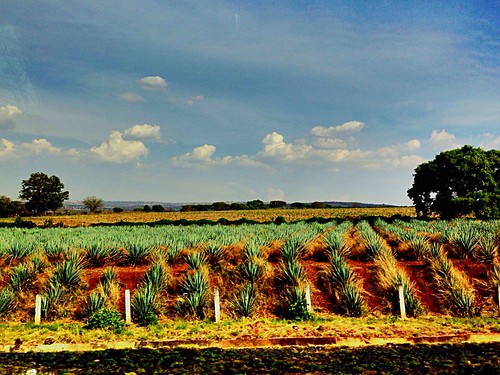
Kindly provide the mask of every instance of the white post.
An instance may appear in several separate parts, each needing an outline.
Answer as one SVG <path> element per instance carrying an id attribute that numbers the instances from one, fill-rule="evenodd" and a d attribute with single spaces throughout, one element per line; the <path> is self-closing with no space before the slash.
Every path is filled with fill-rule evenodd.
<path id="1" fill-rule="evenodd" d="M 500 316 L 500 282 L 497 287 L 498 287 L 498 310 Z"/>
<path id="2" fill-rule="evenodd" d="M 398 289 L 399 291 L 399 300 L 401 317 L 402 319 L 406 319 L 406 312 L 404 298 L 404 292 L 403 285 L 399 285 Z"/>
<path id="3" fill-rule="evenodd" d="M 38 294 L 37 293 L 35 300 L 35 324 L 40 324 L 41 322 L 41 296 Z"/>
<path id="4" fill-rule="evenodd" d="M 128 324 L 126 325 L 131 324 L 131 308 L 130 291 L 131 290 L 127 289 L 125 291 L 125 323 Z"/>
<path id="5" fill-rule="evenodd" d="M 219 292 L 217 288 L 215 288 L 214 293 L 214 299 L 215 317 L 215 322 L 219 322 L 220 320 L 220 301 Z"/>
<path id="6" fill-rule="evenodd" d="M 306 300 L 307 310 L 310 312 L 312 312 L 312 308 L 311 297 L 310 286 L 308 282 L 305 287 Z"/>

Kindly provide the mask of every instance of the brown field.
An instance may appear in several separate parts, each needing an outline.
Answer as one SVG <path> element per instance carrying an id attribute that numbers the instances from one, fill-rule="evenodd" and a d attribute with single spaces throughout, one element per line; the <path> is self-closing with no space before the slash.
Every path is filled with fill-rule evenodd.
<path id="1" fill-rule="evenodd" d="M 86 226 L 98 223 L 114 223 L 122 221 L 129 222 L 153 222 L 161 220 L 206 220 L 217 221 L 220 217 L 231 221 L 243 218 L 260 222 L 265 222 L 274 221 L 277 217 L 282 216 L 288 222 L 308 219 L 312 217 L 333 218 L 353 218 L 371 216 L 390 217 L 394 215 L 399 215 L 412 217 L 416 216 L 414 207 L 405 207 L 363 208 L 337 208 L 315 209 L 277 209 L 255 210 L 229 211 L 187 212 L 165 212 L 159 213 L 153 212 L 145 213 L 147 212 L 126 211 L 119 213 L 107 212 L 96 214 L 57 214 L 49 216 L 29 217 L 23 219 L 34 221 L 37 225 L 42 225 L 51 219 L 53 224 L 61 224 L 68 227 Z M 12 222 L 14 218 L 0 220 L 6 222 Z"/>

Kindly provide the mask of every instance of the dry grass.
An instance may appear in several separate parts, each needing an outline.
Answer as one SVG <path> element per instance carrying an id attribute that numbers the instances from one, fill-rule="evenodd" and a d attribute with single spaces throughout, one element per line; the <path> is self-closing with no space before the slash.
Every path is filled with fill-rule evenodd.
<path id="1" fill-rule="evenodd" d="M 312 217 L 333 218 L 338 218 L 372 216 L 389 217 L 395 215 L 399 215 L 415 217 L 416 216 L 414 207 L 388 207 L 386 208 L 338 208 L 316 209 L 278 209 L 256 210 L 228 211 L 193 212 L 165 212 L 159 213 L 153 212 L 145 213 L 147 212 L 126 211 L 119 213 L 107 212 L 96 214 L 80 214 L 31 217 L 24 218 L 24 220 L 30 220 L 34 222 L 38 225 L 42 225 L 50 219 L 55 225 L 61 223 L 65 226 L 71 227 L 80 226 L 86 226 L 98 223 L 114 223 L 122 221 L 129 222 L 153 222 L 161 220 L 209 220 L 216 221 L 221 218 L 229 220 L 237 220 L 243 218 L 260 222 L 266 222 L 275 220 L 279 216 L 284 217 L 286 221 L 291 221 L 304 220 Z M 6 219 L 0 219 L 3 222 L 13 222 L 15 218 L 8 218 Z"/>

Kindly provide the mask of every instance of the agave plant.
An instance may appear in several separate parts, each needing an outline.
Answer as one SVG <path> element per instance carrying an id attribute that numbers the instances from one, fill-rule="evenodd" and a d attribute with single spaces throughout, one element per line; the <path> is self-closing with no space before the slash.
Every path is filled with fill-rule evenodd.
<path id="1" fill-rule="evenodd" d="M 328 256 L 335 254 L 339 254 L 344 257 L 348 257 L 350 253 L 350 247 L 343 237 L 340 233 L 333 231 L 329 231 L 323 239 L 323 243 Z"/>
<path id="2" fill-rule="evenodd" d="M 331 284 L 333 293 L 334 300 L 340 312 L 349 316 L 361 316 L 366 309 L 364 300 L 361 293 L 359 285 L 354 272 L 347 263 L 344 257 L 339 253 L 332 253 L 330 259 L 330 264 L 327 273 L 327 277 Z"/>
<path id="3" fill-rule="evenodd" d="M 105 307 L 106 301 L 106 296 L 101 293 L 97 292 L 91 292 L 88 297 L 88 298 L 85 299 L 83 313 L 84 316 L 88 317 Z"/>
<path id="4" fill-rule="evenodd" d="M 242 269 L 242 273 L 243 277 L 251 283 L 253 284 L 254 283 L 263 276 L 264 272 L 264 268 L 262 264 L 257 260 L 252 260 L 244 263 L 243 262 Z"/>
<path id="5" fill-rule="evenodd" d="M 493 236 L 482 236 L 479 241 L 476 248 L 476 252 L 477 258 L 485 262 L 492 262 L 498 254 L 498 246 Z"/>
<path id="6" fill-rule="evenodd" d="M 413 234 L 407 241 L 407 242 L 410 247 L 415 253 L 417 259 L 422 259 L 430 250 L 430 245 L 426 238 Z"/>
<path id="7" fill-rule="evenodd" d="M 247 261 L 263 257 L 263 252 L 261 246 L 255 241 L 249 241 L 246 245 L 244 249 L 244 257 Z"/>
<path id="8" fill-rule="evenodd" d="M 475 254 L 476 249 L 480 241 L 481 236 L 479 231 L 473 227 L 464 225 L 459 228 L 452 237 L 450 242 L 454 245 L 457 250 L 461 253 L 463 258 L 473 259 Z"/>
<path id="9" fill-rule="evenodd" d="M 249 317 L 255 311 L 256 299 L 255 291 L 254 286 L 251 282 L 247 282 L 242 288 L 239 293 L 234 295 L 231 304 L 235 313 L 239 316 L 244 317 Z"/>
<path id="10" fill-rule="evenodd" d="M 191 269 L 196 270 L 200 270 L 202 266 L 203 266 L 207 263 L 207 259 L 204 253 L 198 251 L 194 251 L 186 257 L 186 262 Z"/>
<path id="11" fill-rule="evenodd" d="M 195 271 L 192 273 L 187 273 L 185 278 L 181 285 L 182 289 L 187 293 L 202 292 L 206 292 L 208 289 L 208 281 L 204 273 L 199 271 Z"/>
<path id="12" fill-rule="evenodd" d="M 303 243 L 302 239 L 297 236 L 293 236 L 286 241 L 281 249 L 282 258 L 284 262 L 297 261 L 303 256 L 307 249 L 307 244 Z"/>
<path id="13" fill-rule="evenodd" d="M 45 293 L 42 297 L 41 302 L 41 308 L 42 316 L 46 318 L 50 318 L 55 316 L 59 308 L 59 303 L 64 292 L 64 288 L 60 284 L 56 283 L 50 283 Z"/>
<path id="14" fill-rule="evenodd" d="M 151 254 L 153 249 L 150 245 L 146 243 L 139 240 L 129 241 L 125 245 L 127 251 L 126 255 L 126 259 L 129 264 L 136 265 L 140 265 L 145 263 Z"/>
<path id="15" fill-rule="evenodd" d="M 451 307 L 451 309 L 457 316 L 471 317 L 479 314 L 479 308 L 476 300 L 474 291 L 469 285 L 467 279 L 464 274 L 455 268 L 444 252 L 441 250 L 429 259 L 432 274 L 433 273 L 435 282 L 441 294 Z"/>
<path id="16" fill-rule="evenodd" d="M 79 285 L 81 281 L 83 269 L 83 265 L 77 260 L 73 259 L 70 259 L 58 264 L 56 264 L 54 273 L 51 277 L 51 282 L 55 284 L 60 285 L 65 288 L 69 290 L 75 289 Z"/>
<path id="17" fill-rule="evenodd" d="M 195 271 L 194 273 L 186 275 L 186 278 L 181 285 L 182 288 L 186 293 L 182 306 L 184 313 L 190 316 L 194 316 L 201 319 L 204 319 L 204 309 L 208 302 L 208 282 L 205 274 L 199 271 Z"/>
<path id="18" fill-rule="evenodd" d="M 204 246 L 203 250 L 203 254 L 206 258 L 207 262 L 213 266 L 219 263 L 222 259 L 225 253 L 225 250 L 223 246 L 218 243 L 214 241 L 210 241 Z"/>
<path id="19" fill-rule="evenodd" d="M 34 276 L 32 269 L 25 264 L 21 263 L 11 271 L 10 279 L 8 284 L 12 291 L 20 292 L 24 289 L 26 285 Z"/>
<path id="20" fill-rule="evenodd" d="M 304 268 L 301 263 L 295 260 L 287 261 L 281 264 L 281 277 L 285 284 L 291 286 L 298 286 L 303 284 L 306 279 L 306 273 Z"/>
<path id="21" fill-rule="evenodd" d="M 113 245 L 107 244 L 103 242 L 92 242 L 88 241 L 90 242 L 85 246 L 85 251 L 86 257 L 89 263 L 94 266 L 101 266 L 107 262 L 117 258 L 120 254 L 119 249 Z"/>
<path id="22" fill-rule="evenodd" d="M 103 272 L 103 273 L 100 279 L 100 283 L 102 286 L 103 290 L 106 294 L 110 294 L 111 286 L 115 283 L 117 283 L 118 279 L 117 271 L 113 268 L 111 267 L 107 267 Z"/>
<path id="23" fill-rule="evenodd" d="M 14 309 L 16 305 L 16 297 L 14 293 L 10 290 L 6 288 L 4 288 L 0 293 L 0 317 L 1 317 L 14 310 Z"/>
<path id="24" fill-rule="evenodd" d="M 32 254 L 35 250 L 36 246 L 32 242 L 28 241 L 15 241 L 9 245 L 4 251 L 8 261 L 11 262 L 17 260 L 21 260 L 26 257 Z"/>
<path id="25" fill-rule="evenodd" d="M 158 320 L 157 316 L 159 309 L 157 294 L 153 287 L 147 284 L 136 290 L 131 300 L 132 315 L 134 320 L 140 325 L 145 326 L 156 323 Z"/>
<path id="26" fill-rule="evenodd" d="M 142 278 L 141 283 L 144 286 L 149 285 L 158 295 L 162 293 L 167 289 L 168 283 L 167 271 L 164 268 L 160 263 L 155 263 L 146 271 Z"/>

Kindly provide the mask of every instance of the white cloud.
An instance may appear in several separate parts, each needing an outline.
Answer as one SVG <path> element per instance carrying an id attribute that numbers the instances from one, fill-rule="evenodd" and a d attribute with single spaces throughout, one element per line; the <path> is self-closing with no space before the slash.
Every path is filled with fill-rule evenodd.
<path id="1" fill-rule="evenodd" d="M 419 140 L 415 139 L 408 141 L 405 145 L 407 150 L 410 151 L 414 151 L 420 149 L 421 145 L 421 143 Z"/>
<path id="2" fill-rule="evenodd" d="M 185 101 L 185 104 L 191 105 L 191 106 L 195 104 L 196 103 L 204 101 L 205 97 L 202 95 L 199 95 L 191 97 L 189 99 Z"/>
<path id="3" fill-rule="evenodd" d="M 100 160 L 113 163 L 126 163 L 136 161 L 141 157 L 146 155 L 150 152 L 143 143 L 139 141 L 130 141 L 124 140 L 122 134 L 118 131 L 111 131 L 108 142 L 102 142 L 100 146 L 91 148 L 90 151 L 96 155 L 97 155 Z"/>
<path id="4" fill-rule="evenodd" d="M 140 79 L 139 82 L 142 88 L 146 90 L 163 90 L 167 88 L 167 83 L 165 79 L 159 76 L 148 76 Z"/>
<path id="5" fill-rule="evenodd" d="M 284 142 L 284 137 L 280 134 L 276 132 L 272 132 L 274 133 L 267 134 L 262 141 L 264 145 L 264 149 L 260 152 L 259 152 L 258 156 L 276 158 L 282 160 L 293 160 L 302 159 L 306 158 L 309 153 L 313 150 L 312 146 L 307 145 L 303 144 L 288 144 Z"/>
<path id="6" fill-rule="evenodd" d="M 225 156 L 221 158 L 213 158 L 217 148 L 213 145 L 204 144 L 204 145 L 194 148 L 192 151 L 180 156 L 171 158 L 171 162 L 176 166 L 199 168 L 210 166 L 216 166 L 227 165 L 231 163 L 242 166 L 249 167 L 264 166 L 263 164 L 253 158 L 246 155 L 234 156 Z"/>
<path id="7" fill-rule="evenodd" d="M 29 143 L 24 143 L 20 145 L 20 148 L 24 149 L 27 151 L 36 155 L 39 155 L 43 153 L 46 153 L 54 155 L 61 153 L 61 149 L 53 146 L 48 140 L 42 138 L 40 139 L 36 139 Z"/>
<path id="8" fill-rule="evenodd" d="M 344 140 L 333 138 L 317 138 L 314 143 L 317 146 L 321 148 L 336 149 L 343 149 L 347 148 L 347 144 Z"/>
<path id="9" fill-rule="evenodd" d="M 144 98 L 141 96 L 135 93 L 131 92 L 124 92 L 120 96 L 119 95 L 120 99 L 127 101 L 127 102 L 136 103 L 144 102 Z"/>
<path id="10" fill-rule="evenodd" d="M 125 130 L 124 135 L 130 138 L 141 139 L 150 139 L 161 140 L 161 130 L 159 125 L 137 124 Z"/>
<path id="11" fill-rule="evenodd" d="M 3 106 L 0 106 L 0 129 L 13 129 L 15 126 L 15 117 L 22 114 L 22 112 L 17 106 L 13 105 L 7 105 Z"/>
<path id="12" fill-rule="evenodd" d="M 212 165 L 216 165 L 227 164 L 231 162 L 231 157 L 227 156 L 223 158 L 212 158 L 212 157 L 216 150 L 216 146 L 205 144 L 195 148 L 190 152 L 178 157 L 175 157 L 171 159 L 174 165 L 190 167 L 199 167 Z"/>
<path id="13" fill-rule="evenodd" d="M 29 143 L 22 143 L 16 144 L 13 142 L 6 139 L 2 139 L 0 143 L 0 158 L 6 159 L 9 158 L 19 158 L 33 156 L 38 156 L 43 154 L 54 155 L 59 155 L 63 152 L 60 148 L 53 146 L 51 142 L 43 138 L 35 139 Z"/>
<path id="14" fill-rule="evenodd" d="M 321 126 L 317 126 L 312 128 L 311 132 L 313 136 L 320 137 L 332 137 L 338 134 L 347 134 L 357 132 L 365 127 L 365 123 L 357 121 L 350 121 L 341 125 L 328 127 L 328 128 Z"/>
<path id="15" fill-rule="evenodd" d="M 460 145 L 456 142 L 456 138 L 453 134 L 446 132 L 444 129 L 440 131 L 433 130 L 430 139 L 430 143 L 433 147 L 438 148 L 444 150 L 448 149 L 452 149 L 457 147 Z"/>
<path id="16" fill-rule="evenodd" d="M 15 144 L 7 139 L 3 138 L 0 143 L 0 158 L 7 158 L 13 155 L 15 151 Z"/>

